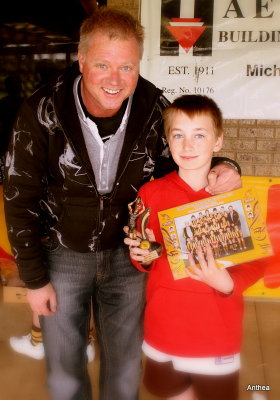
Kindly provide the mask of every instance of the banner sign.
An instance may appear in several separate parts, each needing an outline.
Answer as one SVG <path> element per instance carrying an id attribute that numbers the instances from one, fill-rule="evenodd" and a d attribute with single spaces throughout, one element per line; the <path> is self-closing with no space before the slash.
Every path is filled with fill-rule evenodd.
<path id="1" fill-rule="evenodd" d="M 141 65 L 141 75 L 163 90 L 164 95 L 171 101 L 180 95 L 189 94 L 202 94 L 213 98 L 221 108 L 225 118 L 236 119 L 279 119 L 280 95 L 280 61 L 279 57 L 280 45 L 280 0 L 141 0 L 141 21 L 145 29 L 144 53 Z"/>

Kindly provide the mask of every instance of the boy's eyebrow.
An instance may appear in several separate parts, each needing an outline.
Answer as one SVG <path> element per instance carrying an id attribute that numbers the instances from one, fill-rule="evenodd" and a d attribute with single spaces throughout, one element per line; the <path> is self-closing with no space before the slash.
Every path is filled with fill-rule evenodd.
<path id="1" fill-rule="evenodd" d="M 207 132 L 209 131 L 205 128 L 201 127 L 197 127 L 192 130 L 197 131 L 203 131 Z M 184 129 L 180 127 L 178 127 L 174 126 L 176 127 L 171 127 L 170 131 L 181 131 Z"/>
<path id="2" fill-rule="evenodd" d="M 198 130 L 201 131 L 202 130 L 208 132 L 208 130 L 207 129 L 202 127 L 197 127 L 199 128 L 195 128 L 194 130 Z"/>

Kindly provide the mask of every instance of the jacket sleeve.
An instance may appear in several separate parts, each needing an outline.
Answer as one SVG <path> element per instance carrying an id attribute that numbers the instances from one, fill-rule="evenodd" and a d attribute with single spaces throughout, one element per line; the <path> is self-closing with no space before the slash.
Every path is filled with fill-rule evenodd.
<path id="1" fill-rule="evenodd" d="M 215 167 L 217 165 L 222 163 L 226 163 L 231 165 L 236 168 L 236 169 L 240 176 L 241 174 L 241 169 L 238 163 L 235 161 L 229 158 L 225 157 L 213 157 L 212 159 L 211 168 Z"/>
<path id="2" fill-rule="evenodd" d="M 171 172 L 177 169 L 177 166 L 173 160 L 170 154 L 169 149 L 164 133 L 164 129 L 162 115 L 163 110 L 170 104 L 168 100 L 162 95 L 160 95 L 158 101 L 156 105 L 156 109 L 157 113 L 156 122 L 152 128 L 157 130 L 158 139 L 157 154 L 157 158 L 155 162 L 155 166 L 153 175 L 154 179 L 162 177 Z"/>
<path id="3" fill-rule="evenodd" d="M 43 286 L 49 282 L 47 271 L 44 265 L 41 245 L 40 202 L 44 195 L 44 183 L 46 178 L 47 168 L 47 142 L 41 125 L 39 124 L 34 111 L 33 112 L 26 101 L 22 106 L 15 122 L 9 147 L 6 157 L 4 185 L 4 199 L 5 215 L 8 233 L 9 241 L 19 269 L 20 278 L 25 282 L 27 287 L 32 288 L 38 288 Z"/>

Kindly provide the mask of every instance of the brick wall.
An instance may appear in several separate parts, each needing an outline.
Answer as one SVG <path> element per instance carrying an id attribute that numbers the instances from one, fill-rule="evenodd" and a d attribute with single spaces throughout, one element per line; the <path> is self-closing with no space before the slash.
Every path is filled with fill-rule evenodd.
<path id="1" fill-rule="evenodd" d="M 225 137 L 223 149 L 219 154 L 229 157 L 237 161 L 241 167 L 243 175 L 260 176 L 280 176 L 280 120 L 275 121 L 269 120 L 231 120 L 225 120 L 224 128 L 225 132 Z"/>
<path id="2" fill-rule="evenodd" d="M 267 120 L 231 120 L 225 120 L 225 137 L 223 149 L 219 154 L 229 157 L 237 161 L 241 167 L 243 175 L 260 176 L 280 176 L 280 120 L 275 121 Z M 130 11 L 136 18 L 139 14 L 139 8 L 140 0 L 108 0 L 107 5 Z"/>

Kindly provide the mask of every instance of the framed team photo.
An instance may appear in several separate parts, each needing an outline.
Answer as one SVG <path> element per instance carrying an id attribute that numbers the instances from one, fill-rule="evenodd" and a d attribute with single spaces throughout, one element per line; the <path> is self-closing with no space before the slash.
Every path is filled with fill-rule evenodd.
<path id="1" fill-rule="evenodd" d="M 189 264 L 188 257 L 191 252 L 197 264 L 197 247 L 201 246 L 203 251 L 206 251 L 206 244 L 209 243 L 218 266 L 224 268 L 272 255 L 272 248 L 265 222 L 263 211 L 253 187 L 243 187 L 242 189 L 204 199 L 162 211 L 158 213 L 159 221 L 170 266 L 175 280 L 187 277 L 186 268 Z"/>

